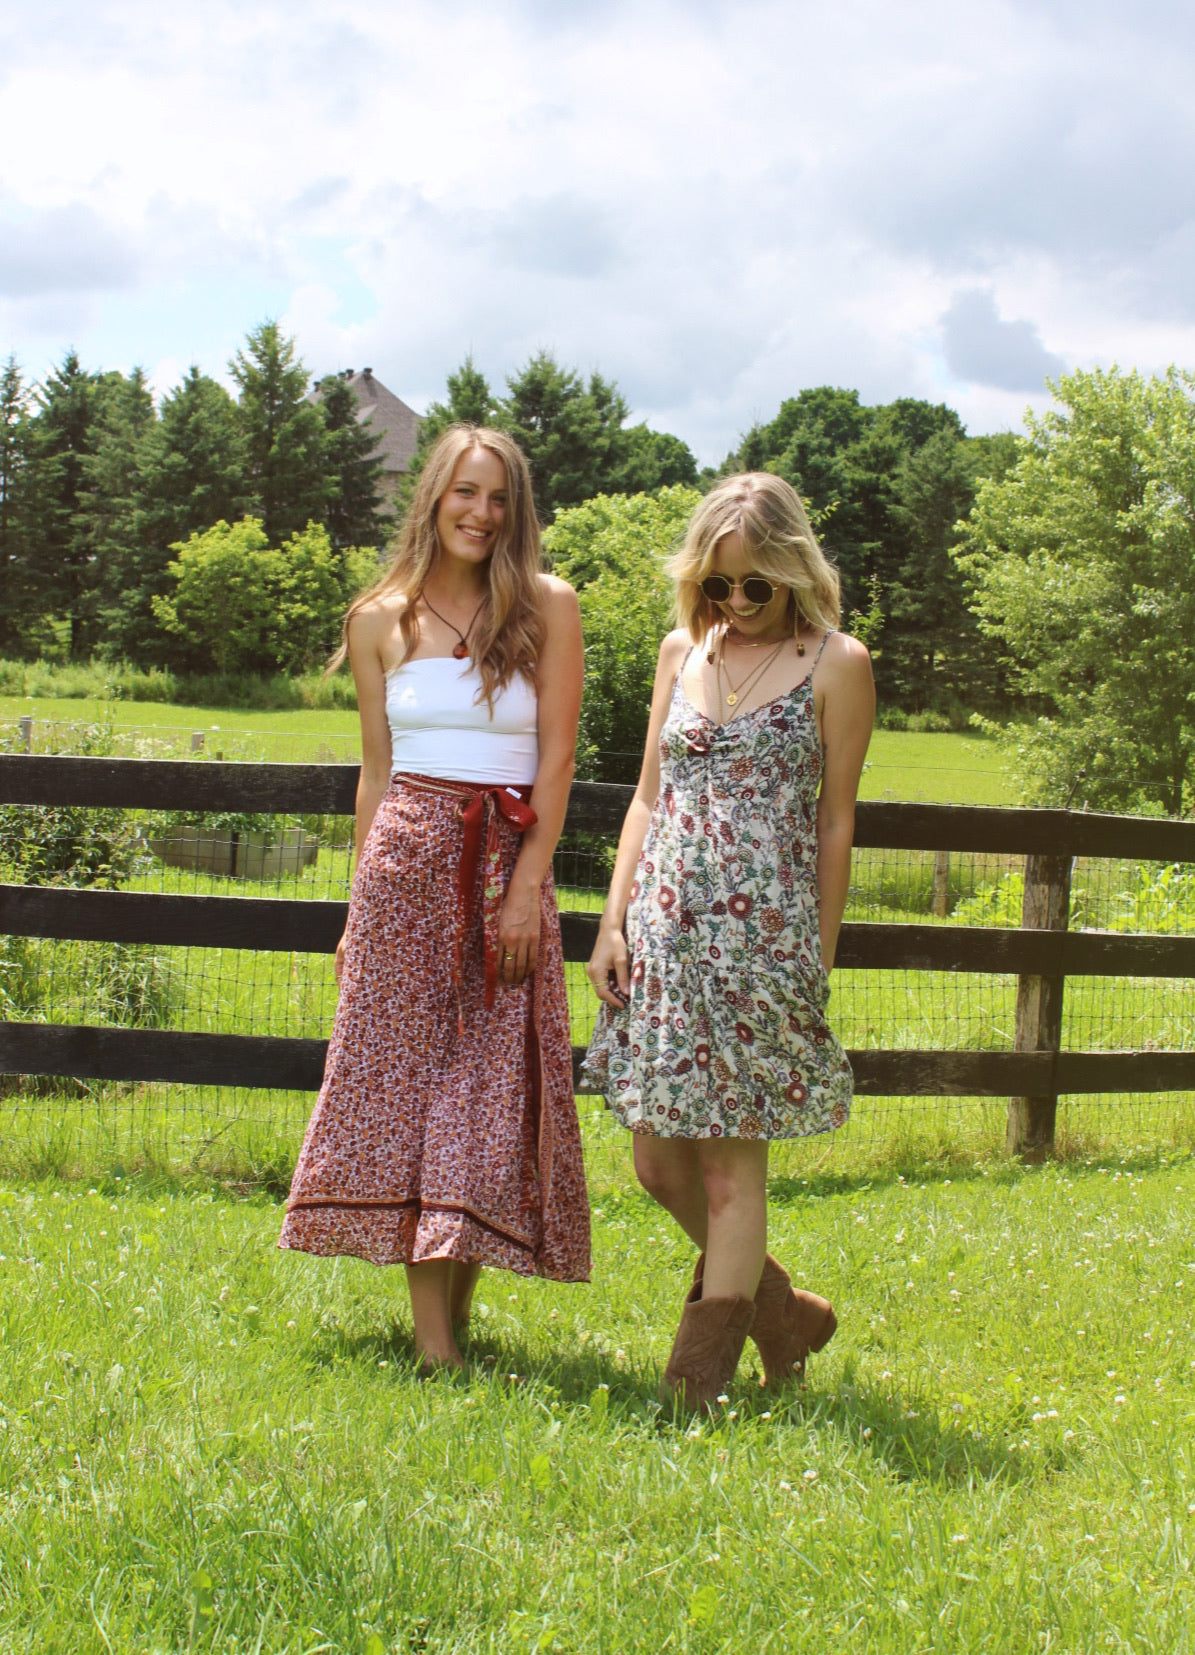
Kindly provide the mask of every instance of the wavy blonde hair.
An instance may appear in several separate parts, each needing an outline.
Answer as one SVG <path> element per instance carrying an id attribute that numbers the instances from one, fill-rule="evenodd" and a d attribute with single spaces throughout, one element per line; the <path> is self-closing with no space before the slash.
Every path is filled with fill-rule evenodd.
<path id="1" fill-rule="evenodd" d="M 365 605 L 382 596 L 396 592 L 406 599 L 399 621 L 405 660 L 419 640 L 416 606 L 441 552 L 435 525 L 438 509 L 461 457 L 479 449 L 496 456 L 505 470 L 507 499 L 503 523 L 487 566 L 488 586 L 472 637 L 472 653 L 481 681 L 478 697 L 492 706 L 494 694 L 506 687 L 517 672 L 534 685 L 542 637 L 538 580 L 543 554 L 528 465 L 523 453 L 509 436 L 495 429 L 462 423 L 449 426 L 434 445 L 420 474 L 413 499 L 401 527 L 391 563 L 379 581 L 354 599 L 346 612 L 340 647 L 328 665 L 334 672 L 348 656 L 348 623 Z"/>
<path id="2" fill-rule="evenodd" d="M 820 546 L 797 492 L 783 479 L 770 473 L 752 472 L 729 476 L 712 489 L 690 519 L 683 544 L 665 566 L 676 584 L 675 605 L 678 622 L 700 644 L 723 618 L 721 610 L 703 595 L 699 583 L 713 571 L 717 545 L 727 534 L 740 533 L 757 572 L 790 589 L 789 616 L 794 636 L 803 624 L 824 631 L 838 627 L 841 614 L 840 578 Z"/>

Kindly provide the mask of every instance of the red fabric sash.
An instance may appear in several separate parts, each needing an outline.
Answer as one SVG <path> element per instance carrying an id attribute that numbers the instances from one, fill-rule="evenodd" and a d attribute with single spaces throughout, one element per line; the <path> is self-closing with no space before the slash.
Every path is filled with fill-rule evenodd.
<path id="1" fill-rule="evenodd" d="M 398 773 L 391 780 L 414 791 L 448 794 L 459 799 L 458 813 L 465 829 L 458 875 L 454 961 L 454 980 L 459 1000 L 464 939 L 484 836 L 485 870 L 483 889 L 483 912 L 485 1005 L 488 1010 L 494 1003 L 498 971 L 498 920 L 506 883 L 497 821 L 499 814 L 521 834 L 537 823 L 537 814 L 529 807 L 530 786 L 492 785 Z"/>

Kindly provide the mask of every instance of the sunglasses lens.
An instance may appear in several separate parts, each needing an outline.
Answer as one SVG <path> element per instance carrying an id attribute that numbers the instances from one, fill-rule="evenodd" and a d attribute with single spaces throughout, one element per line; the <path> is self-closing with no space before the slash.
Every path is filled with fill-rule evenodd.
<path id="1" fill-rule="evenodd" d="M 716 603 L 722 603 L 727 601 L 731 594 L 732 588 L 730 583 L 725 577 L 714 574 L 706 577 L 701 583 L 701 589 L 705 597 L 710 601 Z"/>
<path id="2" fill-rule="evenodd" d="M 748 602 L 755 605 L 765 605 L 770 602 L 773 596 L 774 589 L 772 585 L 766 578 L 759 576 L 753 576 L 745 579 L 743 583 L 743 593 Z"/>

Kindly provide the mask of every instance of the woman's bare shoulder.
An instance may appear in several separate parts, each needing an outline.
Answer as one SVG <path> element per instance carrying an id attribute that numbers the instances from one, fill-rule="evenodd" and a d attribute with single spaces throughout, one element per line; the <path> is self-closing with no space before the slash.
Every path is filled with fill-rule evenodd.
<path id="1" fill-rule="evenodd" d="M 545 613 L 549 614 L 574 611 L 577 607 L 578 602 L 576 592 L 570 584 L 561 578 L 546 572 L 540 572 L 537 577 L 540 603 Z"/>
<path id="2" fill-rule="evenodd" d="M 397 653 L 401 653 L 396 644 L 399 634 L 399 622 L 408 602 L 404 595 L 396 593 L 376 594 L 355 610 L 348 622 L 347 635 L 350 649 L 358 652 L 371 650 L 388 662 Z"/>
<path id="3" fill-rule="evenodd" d="M 830 632 L 826 640 L 822 654 L 821 667 L 829 666 L 850 676 L 871 676 L 870 653 L 863 643 L 851 635 L 840 631 Z"/>
<path id="4" fill-rule="evenodd" d="M 659 654 L 659 666 L 665 669 L 678 670 L 689 650 L 694 647 L 692 639 L 685 628 L 677 628 L 667 634 L 661 642 Z"/>

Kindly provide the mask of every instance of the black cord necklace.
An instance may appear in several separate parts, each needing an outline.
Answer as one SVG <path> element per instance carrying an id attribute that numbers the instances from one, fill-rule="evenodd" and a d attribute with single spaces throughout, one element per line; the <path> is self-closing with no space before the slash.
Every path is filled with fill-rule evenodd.
<path id="1" fill-rule="evenodd" d="M 452 656 L 459 660 L 466 658 L 469 653 L 468 639 L 485 603 L 485 597 L 481 600 L 466 629 L 463 633 L 456 625 L 441 614 L 423 592 L 421 596 L 426 606 L 443 624 L 456 633 L 459 641 L 452 649 Z"/>

